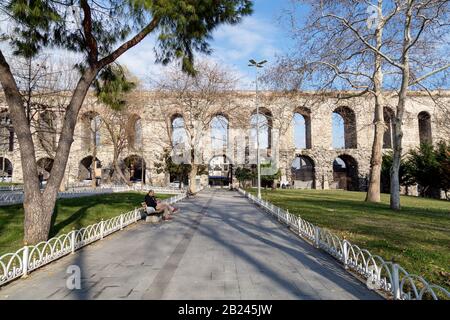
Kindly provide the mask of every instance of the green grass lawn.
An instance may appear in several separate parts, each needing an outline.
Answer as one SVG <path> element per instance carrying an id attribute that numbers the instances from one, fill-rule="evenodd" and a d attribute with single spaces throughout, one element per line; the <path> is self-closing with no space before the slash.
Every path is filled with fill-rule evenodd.
<path id="1" fill-rule="evenodd" d="M 143 201 L 144 194 L 133 192 L 127 193 L 118 193 L 88 197 L 71 199 L 62 199 L 57 201 L 55 212 L 55 222 L 51 231 L 51 237 L 69 232 L 74 228 L 78 229 L 119 215 L 140 206 Z M 23 246 L 23 221 L 24 217 L 22 205 L 15 205 L 11 206 L 0 207 L 0 256 L 5 253 L 9 252 L 13 252 Z M 156 196 L 160 199 L 166 199 L 172 196 L 160 194 Z"/>
<path id="2" fill-rule="evenodd" d="M 382 195 L 382 204 L 369 204 L 364 202 L 365 193 L 340 191 L 298 190 L 285 190 L 269 191 L 263 190 L 262 197 L 282 208 L 286 209 L 314 224 L 329 229 L 341 237 L 345 237 L 353 243 L 388 260 L 394 259 L 410 273 L 421 275 L 427 280 L 450 289 L 450 202 L 437 200 L 412 197 L 402 197 L 402 212 L 394 212 L 389 209 L 389 195 Z M 250 191 L 255 194 L 255 190 Z"/>

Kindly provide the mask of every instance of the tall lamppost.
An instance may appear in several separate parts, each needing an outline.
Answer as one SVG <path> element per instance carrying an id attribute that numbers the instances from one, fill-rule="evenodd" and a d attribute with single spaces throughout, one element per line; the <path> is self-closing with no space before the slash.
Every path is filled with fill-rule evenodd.
<path id="1" fill-rule="evenodd" d="M 257 164 L 257 195 L 260 200 L 261 198 L 261 173 L 260 156 L 260 152 L 259 129 L 259 114 L 258 91 L 258 70 L 263 67 L 264 64 L 267 63 L 267 59 L 260 62 L 257 62 L 253 59 L 252 59 L 248 61 L 250 62 L 248 66 L 251 67 L 255 67 L 256 73 L 255 71 L 256 76 L 255 78 L 256 94 L 255 98 L 256 110 L 257 121 L 256 122 L 256 134 Z"/>

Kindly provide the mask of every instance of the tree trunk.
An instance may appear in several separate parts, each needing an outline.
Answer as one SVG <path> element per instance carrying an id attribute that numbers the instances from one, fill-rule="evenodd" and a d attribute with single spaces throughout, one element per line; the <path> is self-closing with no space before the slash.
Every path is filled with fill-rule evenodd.
<path id="1" fill-rule="evenodd" d="M 53 206 L 48 206 L 44 205 L 43 196 L 40 191 L 29 183 L 24 185 L 24 187 L 28 192 L 25 193 L 24 203 L 23 204 L 25 213 L 24 224 L 24 235 L 25 233 L 24 242 L 26 244 L 35 244 L 47 240 L 49 234 L 52 214 L 53 210 Z M 46 226 L 44 227 L 38 227 L 40 226 Z"/>
<path id="2" fill-rule="evenodd" d="M 402 140 L 403 136 L 402 125 L 403 118 L 410 78 L 409 50 L 411 42 L 411 34 L 410 34 L 412 15 L 412 1 L 409 0 L 407 10 L 405 17 L 404 30 L 403 50 L 402 57 L 402 77 L 401 88 L 400 88 L 396 115 L 394 123 L 394 149 L 393 162 L 391 170 L 391 188 L 390 207 L 394 210 L 401 210 L 400 199 L 400 169 L 402 154 Z"/>
<path id="3" fill-rule="evenodd" d="M 96 176 L 97 158 L 97 149 L 96 144 L 94 141 L 92 157 L 91 172 L 91 177 L 92 179 L 91 184 L 92 188 L 96 188 L 97 187 L 96 180 Z M 94 140 L 96 139 L 95 136 L 95 132 L 94 135 Z"/>
<path id="4" fill-rule="evenodd" d="M 370 202 L 377 203 L 381 201 L 381 181 L 382 155 L 384 132 L 385 132 L 384 115 L 383 83 L 383 75 L 382 64 L 383 60 L 380 54 L 374 53 L 375 57 L 373 82 L 374 81 L 375 104 L 374 115 L 374 138 L 372 147 L 371 162 L 368 190 L 366 196 L 366 202 Z M 380 22 L 375 33 L 377 50 L 381 50 L 383 37 L 383 27 Z M 383 7 L 383 1 L 378 1 L 378 9 L 381 14 Z"/>
<path id="5" fill-rule="evenodd" d="M 31 133 L 24 135 L 21 131 L 17 135 L 20 145 L 23 174 L 27 177 L 24 181 L 24 211 L 25 215 L 24 228 L 24 241 L 31 245 L 47 240 L 51 228 L 52 216 L 60 185 L 63 179 L 67 164 L 78 114 L 90 85 L 96 75 L 98 70 L 88 69 L 81 78 L 76 88 L 66 112 L 65 118 L 56 153 L 53 167 L 44 192 L 40 195 L 38 174 L 35 156 L 35 151 Z M 13 123 L 15 129 L 22 131 L 23 127 L 21 124 L 26 117 L 14 118 Z M 20 105 L 16 108 L 24 111 L 23 106 Z M 11 103 L 8 103 L 12 112 L 15 108 L 11 108 Z"/>
<path id="6" fill-rule="evenodd" d="M 189 191 L 194 194 L 197 192 L 196 184 L 196 180 L 198 169 L 198 165 L 194 164 L 191 165 L 191 170 L 189 174 Z"/>
<path id="7" fill-rule="evenodd" d="M 129 179 L 127 180 L 120 167 L 119 164 L 117 151 L 114 151 L 113 165 L 115 173 L 115 176 L 119 178 L 119 181 L 121 181 L 129 186 L 131 186 L 131 181 L 130 183 Z"/>
<path id="8" fill-rule="evenodd" d="M 369 180 L 369 185 L 366 197 L 366 202 L 379 203 L 381 200 L 381 180 L 382 158 L 383 156 L 382 151 L 384 132 L 385 128 L 383 122 L 379 122 L 375 124 L 375 135 L 372 148 L 371 162 L 371 166 Z"/>

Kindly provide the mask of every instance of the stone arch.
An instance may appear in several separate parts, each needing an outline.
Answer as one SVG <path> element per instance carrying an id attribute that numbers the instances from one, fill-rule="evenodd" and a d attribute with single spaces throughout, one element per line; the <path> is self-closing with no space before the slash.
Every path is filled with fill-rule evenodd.
<path id="1" fill-rule="evenodd" d="M 294 110 L 293 120 L 294 140 L 294 144 L 297 149 L 312 149 L 311 132 L 311 112 L 309 108 L 299 107 Z"/>
<path id="2" fill-rule="evenodd" d="M 145 160 L 141 156 L 135 155 L 130 155 L 123 160 L 122 165 L 122 170 L 124 173 L 125 177 L 129 177 L 129 182 L 137 182 L 146 183 L 146 174 L 147 166 Z"/>
<path id="3" fill-rule="evenodd" d="M 272 113 L 269 109 L 265 108 L 259 108 L 259 122 L 260 144 L 260 149 L 271 149 L 272 145 L 272 138 L 273 118 Z M 256 140 L 256 132 L 258 116 L 257 115 L 257 110 L 255 109 L 252 113 L 250 119 L 251 132 L 251 136 Z"/>
<path id="4" fill-rule="evenodd" d="M 354 111 L 348 107 L 344 106 L 340 106 L 333 111 L 333 147 L 336 149 L 353 149 L 357 148 L 357 137 L 356 116 Z M 338 137 L 335 135 L 337 130 L 339 130 L 336 126 L 342 126 L 343 132 L 343 137 Z"/>
<path id="5" fill-rule="evenodd" d="M 211 145 L 213 150 L 218 149 L 223 149 L 228 146 L 229 138 L 229 130 L 230 126 L 229 121 L 229 117 L 222 113 L 218 113 L 211 117 L 210 125 L 211 137 Z"/>
<path id="6" fill-rule="evenodd" d="M 50 175 L 51 171 L 53 167 L 54 160 L 53 159 L 48 157 L 40 158 L 37 162 L 38 171 L 39 179 L 42 182 L 47 181 Z"/>
<path id="7" fill-rule="evenodd" d="M 143 122 L 142 118 L 138 115 L 136 114 L 132 114 L 129 119 L 128 123 L 127 134 L 128 143 L 130 148 L 134 150 L 141 150 L 143 147 Z"/>
<path id="8" fill-rule="evenodd" d="M 333 162 L 333 189 L 342 189 L 350 191 L 359 191 L 359 182 L 358 167 L 358 163 L 355 158 L 349 155 L 344 154 L 338 156 Z"/>
<path id="9" fill-rule="evenodd" d="M 8 158 L 4 157 L 0 157 L 0 181 L 5 182 L 11 182 L 13 173 L 13 167 L 12 163 Z"/>
<path id="10" fill-rule="evenodd" d="M 431 145 L 432 141 L 431 117 L 429 113 L 425 111 L 423 111 L 418 114 L 419 135 L 420 144 L 422 144 L 427 143 Z"/>
<path id="11" fill-rule="evenodd" d="M 40 113 L 38 117 L 38 123 L 37 127 L 39 132 L 37 132 L 40 143 L 46 152 L 52 155 L 56 150 L 57 145 L 56 140 L 57 133 L 56 122 L 57 118 L 55 112 L 47 110 Z"/>
<path id="12" fill-rule="evenodd" d="M 14 151 L 14 131 L 11 120 L 9 114 L 6 110 L 0 112 L 0 150 L 4 152 L 10 152 Z"/>
<path id="13" fill-rule="evenodd" d="M 97 157 L 94 162 L 93 158 L 94 159 L 91 155 L 84 158 L 80 161 L 79 166 L 78 178 L 80 181 L 89 180 L 91 181 L 95 179 L 97 180 L 101 179 L 102 173 L 101 175 L 102 163 Z"/>
<path id="14" fill-rule="evenodd" d="M 393 129 L 395 117 L 395 113 L 393 109 L 389 107 L 384 107 L 383 110 L 383 114 L 385 126 L 385 130 L 383 140 L 383 148 L 388 149 L 392 149 L 393 147 L 393 134 L 394 130 Z"/>
<path id="15" fill-rule="evenodd" d="M 187 136 L 186 125 L 185 120 L 182 114 L 178 113 L 174 113 L 170 118 L 171 138 L 171 143 L 175 146 L 182 143 L 187 143 Z"/>
<path id="16" fill-rule="evenodd" d="M 315 189 L 315 162 L 311 157 L 303 155 L 297 155 L 291 165 L 291 171 L 293 183 L 294 188 L 303 189 Z"/>

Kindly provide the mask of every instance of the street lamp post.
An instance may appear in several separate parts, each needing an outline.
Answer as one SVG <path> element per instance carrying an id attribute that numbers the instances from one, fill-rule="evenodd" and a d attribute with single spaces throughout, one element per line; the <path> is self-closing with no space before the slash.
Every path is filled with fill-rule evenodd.
<path id="1" fill-rule="evenodd" d="M 261 61 L 262 62 L 257 62 L 253 59 L 249 61 L 249 67 L 255 67 L 256 72 L 254 73 L 256 74 L 255 78 L 256 94 L 255 96 L 256 112 L 257 119 L 256 124 L 256 136 L 257 166 L 257 196 L 260 200 L 261 198 L 261 171 L 260 158 L 259 123 L 259 114 L 258 91 L 258 69 L 263 67 L 264 64 L 267 63 L 267 60 Z"/>

